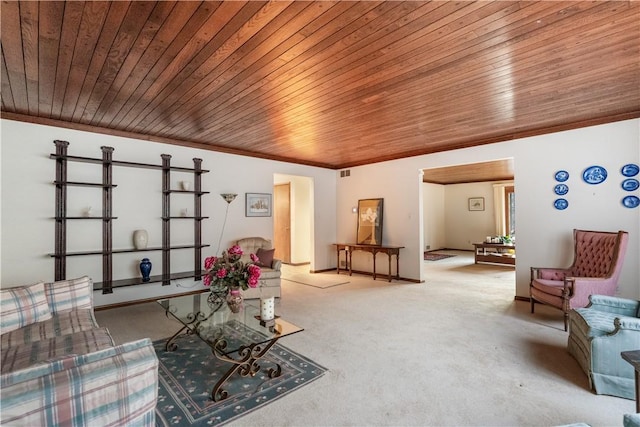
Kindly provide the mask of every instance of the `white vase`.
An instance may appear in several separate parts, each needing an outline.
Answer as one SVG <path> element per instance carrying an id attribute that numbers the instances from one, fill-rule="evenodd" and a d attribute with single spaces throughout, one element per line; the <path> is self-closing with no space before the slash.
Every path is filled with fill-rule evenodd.
<path id="1" fill-rule="evenodd" d="M 142 230 L 135 230 L 133 234 L 133 241 L 135 249 L 145 249 L 147 248 L 148 240 L 148 234 L 146 230 L 140 229 Z"/>
<path id="2" fill-rule="evenodd" d="M 187 191 L 189 191 L 191 188 L 191 182 L 189 181 L 181 181 L 181 184 L 182 190 Z"/>

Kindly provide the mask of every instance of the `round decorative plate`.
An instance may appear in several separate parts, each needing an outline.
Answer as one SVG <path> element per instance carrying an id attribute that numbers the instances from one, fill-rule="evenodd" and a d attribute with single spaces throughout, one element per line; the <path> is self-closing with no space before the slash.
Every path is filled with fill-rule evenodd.
<path id="1" fill-rule="evenodd" d="M 628 177 L 632 177 L 638 174 L 640 170 L 639 166 L 635 164 L 627 164 L 622 167 L 621 170 L 622 175 Z"/>
<path id="2" fill-rule="evenodd" d="M 569 189 L 569 187 L 565 184 L 558 184 L 554 187 L 554 191 L 556 195 L 564 195 L 568 193 Z"/>
<path id="3" fill-rule="evenodd" d="M 622 188 L 627 191 L 633 191 L 639 188 L 640 186 L 640 182 L 636 179 L 630 178 L 624 180 L 621 185 Z"/>
<path id="4" fill-rule="evenodd" d="M 559 210 L 563 210 L 567 208 L 568 206 L 568 202 L 567 200 L 563 198 L 559 198 L 554 201 L 554 207 Z"/>
<path id="5" fill-rule="evenodd" d="M 555 173 L 555 180 L 559 182 L 564 182 L 568 180 L 569 178 L 569 174 L 567 171 L 563 170 L 560 170 Z"/>
<path id="6" fill-rule="evenodd" d="M 630 208 L 635 208 L 639 206 L 640 204 L 640 199 L 636 196 L 627 196 L 622 199 L 622 203 L 625 207 Z"/>
<path id="7" fill-rule="evenodd" d="M 607 177 L 607 172 L 605 168 L 601 166 L 594 165 L 589 167 L 585 169 L 582 176 L 584 181 L 589 184 L 599 184 L 605 181 Z"/>

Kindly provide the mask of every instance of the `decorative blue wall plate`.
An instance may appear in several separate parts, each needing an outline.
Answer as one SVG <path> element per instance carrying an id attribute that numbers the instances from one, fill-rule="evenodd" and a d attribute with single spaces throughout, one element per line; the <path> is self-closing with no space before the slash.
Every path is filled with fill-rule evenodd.
<path id="1" fill-rule="evenodd" d="M 622 199 L 622 203 L 625 207 L 630 208 L 635 208 L 639 206 L 640 204 L 640 199 L 636 196 L 627 196 Z"/>
<path id="2" fill-rule="evenodd" d="M 621 170 L 622 175 L 628 177 L 632 177 L 638 174 L 640 170 L 639 166 L 635 164 L 627 164 L 622 167 Z"/>
<path id="3" fill-rule="evenodd" d="M 633 191 L 639 188 L 640 187 L 640 183 L 637 179 L 629 178 L 624 180 L 621 184 L 621 186 L 624 190 L 629 191 Z"/>
<path id="4" fill-rule="evenodd" d="M 560 170 L 555 173 L 555 180 L 559 182 L 563 182 L 567 181 L 569 177 L 569 173 L 567 171 L 563 170 Z"/>
<path id="5" fill-rule="evenodd" d="M 567 200 L 563 198 L 559 198 L 554 201 L 554 207 L 559 210 L 563 210 L 567 208 L 568 206 L 568 202 Z"/>
<path id="6" fill-rule="evenodd" d="M 569 189 L 569 187 L 565 184 L 558 184 L 554 187 L 554 191 L 556 195 L 564 195 L 568 193 Z"/>
<path id="7" fill-rule="evenodd" d="M 585 169 L 582 176 L 584 181 L 589 184 L 599 184 L 605 181 L 607 177 L 607 172 L 605 168 L 601 166 L 594 165 Z"/>

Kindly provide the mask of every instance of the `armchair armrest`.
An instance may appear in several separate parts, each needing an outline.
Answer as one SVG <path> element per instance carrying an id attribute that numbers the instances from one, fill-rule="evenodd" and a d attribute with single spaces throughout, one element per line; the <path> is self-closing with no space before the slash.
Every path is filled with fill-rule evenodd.
<path id="1" fill-rule="evenodd" d="M 271 266 L 271 267 L 273 270 L 280 271 L 281 269 L 282 261 L 278 259 L 273 259 Z"/>
<path id="2" fill-rule="evenodd" d="M 636 331 L 640 331 L 640 318 L 634 317 L 629 317 L 623 316 L 625 317 L 616 317 L 614 320 L 615 330 L 609 334 L 614 335 L 620 331 L 625 330 Z"/>
<path id="3" fill-rule="evenodd" d="M 634 318 L 637 318 L 638 308 L 640 304 L 640 301 L 610 296 L 593 294 L 595 295 L 590 295 L 589 300 L 590 301 L 589 308 L 605 312 L 613 313 Z"/>
<path id="4" fill-rule="evenodd" d="M 570 269 L 560 268 L 549 268 L 535 267 L 531 267 L 531 278 L 532 280 L 536 278 L 548 280 L 556 280 L 560 281 L 564 280 L 566 276 L 570 273 Z"/>

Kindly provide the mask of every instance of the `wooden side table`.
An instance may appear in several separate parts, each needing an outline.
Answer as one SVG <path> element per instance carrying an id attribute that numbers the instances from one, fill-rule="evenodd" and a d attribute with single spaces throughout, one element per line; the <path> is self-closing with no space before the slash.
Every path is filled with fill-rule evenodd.
<path id="1" fill-rule="evenodd" d="M 510 265 L 515 265 L 515 244 L 487 243 L 473 243 L 475 250 L 475 263 L 490 263 Z M 508 253 L 503 251 L 511 251 L 514 253 Z"/>
<path id="2" fill-rule="evenodd" d="M 635 370 L 635 378 L 636 400 L 636 412 L 640 413 L 640 350 L 636 350 L 634 351 L 627 351 L 621 352 L 622 358 L 633 366 Z"/>
<path id="3" fill-rule="evenodd" d="M 376 267 L 376 257 L 377 253 L 385 253 L 388 257 L 388 280 L 390 283 L 393 278 L 400 279 L 399 268 L 399 257 L 400 249 L 405 248 L 402 246 L 366 245 L 362 244 L 350 244 L 336 243 L 337 253 L 337 273 L 340 274 L 340 252 L 345 250 L 345 270 L 349 270 L 349 275 L 352 275 L 352 253 L 355 251 L 362 251 L 372 253 L 373 257 L 373 279 L 375 280 L 377 276 Z M 396 274 L 392 276 L 391 263 L 392 256 L 396 256 Z"/>

